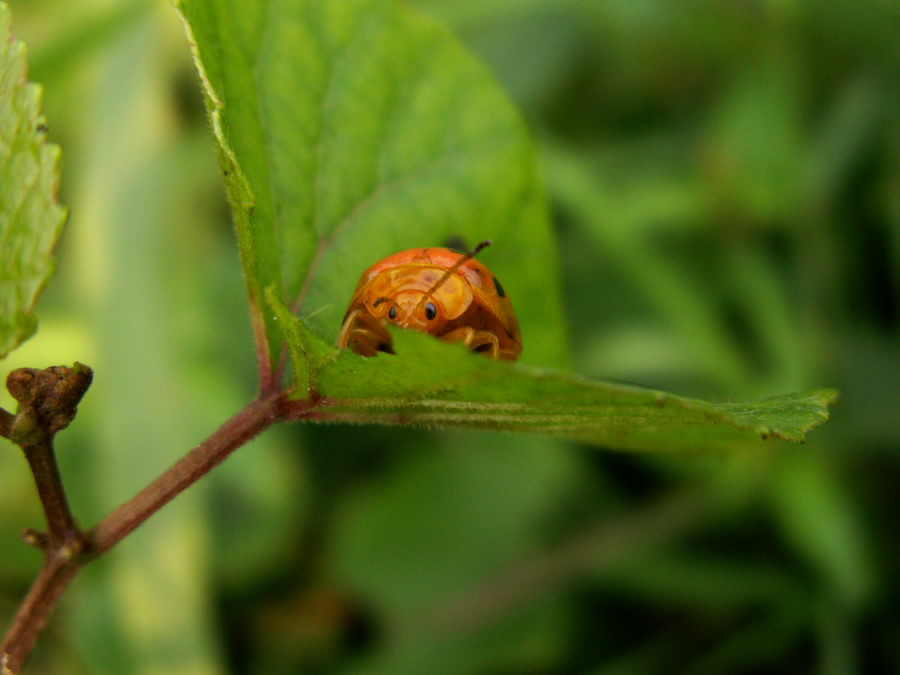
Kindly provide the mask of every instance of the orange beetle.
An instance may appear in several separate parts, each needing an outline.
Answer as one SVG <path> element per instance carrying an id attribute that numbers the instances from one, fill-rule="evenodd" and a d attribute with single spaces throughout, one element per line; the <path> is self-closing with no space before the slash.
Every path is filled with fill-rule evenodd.
<path id="1" fill-rule="evenodd" d="M 471 253 L 465 254 L 445 248 L 416 248 L 396 253 L 376 263 L 363 274 L 357 286 L 344 319 L 338 340 L 338 346 L 343 349 L 348 347 L 361 356 L 375 356 L 379 351 L 393 353 L 391 335 L 381 322 L 388 320 L 402 327 L 430 334 L 446 341 L 460 341 L 473 351 L 490 355 L 494 359 L 515 360 L 521 354 L 522 342 L 519 326 L 512 305 L 500 283 L 487 267 L 474 259 L 474 255 L 491 243 L 487 241 L 478 245 Z"/>

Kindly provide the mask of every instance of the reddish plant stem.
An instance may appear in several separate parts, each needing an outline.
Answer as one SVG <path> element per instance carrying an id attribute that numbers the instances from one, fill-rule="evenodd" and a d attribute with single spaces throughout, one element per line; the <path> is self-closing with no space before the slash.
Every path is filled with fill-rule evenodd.
<path id="1" fill-rule="evenodd" d="M 212 435 L 192 450 L 168 470 L 131 499 L 114 510 L 89 532 L 90 545 L 89 552 L 94 556 L 102 555 L 115 545 L 162 507 L 224 460 L 236 449 L 249 441 L 270 426 L 284 419 L 284 397 L 280 392 L 258 398 L 225 423 Z"/>
<path id="2" fill-rule="evenodd" d="M 70 558 L 82 552 L 86 546 L 87 540 L 79 529 L 70 509 L 59 471 L 51 435 L 44 443 L 22 446 L 23 450 L 32 472 L 48 525 L 48 534 L 43 547 L 47 550 L 65 550 L 65 556 Z"/>
<path id="3" fill-rule="evenodd" d="M 78 529 L 66 503 L 57 466 L 52 454 L 52 438 L 45 448 L 49 453 L 35 452 L 34 448 L 23 446 L 34 475 L 50 526 L 50 534 L 46 536 L 27 530 L 26 539 L 44 549 L 47 556 L 45 564 L 20 607 L 0 648 L 0 673 L 19 673 L 68 585 L 87 562 L 105 553 L 166 504 L 224 460 L 235 450 L 275 423 L 297 415 L 297 402 L 288 403 L 285 391 L 262 395 L 226 422 L 214 433 L 134 497 L 117 508 L 86 534 Z"/>
<path id="4" fill-rule="evenodd" d="M 273 373 L 272 355 L 267 337 L 267 330 L 263 313 L 260 309 L 265 304 L 259 296 L 255 302 L 251 301 L 251 318 L 256 345 L 257 357 L 260 373 L 260 387 L 262 397 L 279 391 L 280 373 Z"/>
<path id="5" fill-rule="evenodd" d="M 82 563 L 76 559 L 55 555 L 49 552 L 45 563 L 13 619 L 11 626 L 0 648 L 0 673 L 19 673 L 63 594 L 80 569 Z"/>

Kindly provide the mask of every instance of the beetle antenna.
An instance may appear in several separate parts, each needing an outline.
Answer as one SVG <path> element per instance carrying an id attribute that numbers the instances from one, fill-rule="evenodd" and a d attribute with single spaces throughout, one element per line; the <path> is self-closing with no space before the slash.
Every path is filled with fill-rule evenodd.
<path id="1" fill-rule="evenodd" d="M 452 275 L 452 274 L 469 260 L 473 258 L 482 250 L 492 244 L 492 240 L 484 240 L 475 246 L 472 250 L 461 257 L 450 267 L 444 273 L 431 287 L 422 297 L 415 307 L 416 312 Z"/>

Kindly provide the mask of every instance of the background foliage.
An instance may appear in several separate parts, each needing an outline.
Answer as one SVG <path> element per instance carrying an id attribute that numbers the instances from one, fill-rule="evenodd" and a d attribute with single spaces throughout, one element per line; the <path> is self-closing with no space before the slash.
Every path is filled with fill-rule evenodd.
<path id="1" fill-rule="evenodd" d="M 524 436 L 299 426 L 276 429 L 242 450 L 79 579 L 35 663 L 35 672 L 283 672 L 381 669 L 396 672 L 448 671 L 707 672 L 856 672 L 900 669 L 897 574 L 900 551 L 889 517 L 898 476 L 898 216 L 896 56 L 886 2 L 709 3 L 431 0 L 409 3 L 449 24 L 495 73 L 532 124 L 541 150 L 561 247 L 563 295 L 574 371 L 733 401 L 828 383 L 844 393 L 833 419 L 802 447 L 774 447 L 739 459 L 634 457 Z M 167 3 L 12 0 L 15 30 L 30 46 L 31 79 L 44 83 L 51 139 L 65 148 L 62 201 L 72 210 L 56 277 L 42 302 L 41 331 L 4 366 L 86 362 L 98 377 L 59 450 L 76 511 L 87 525 L 137 490 L 255 393 L 255 363 L 237 253 L 196 80 L 180 25 Z M 40 518 L 27 471 L 16 452 L 0 453 L 0 617 L 10 616 L 40 558 L 16 538 Z"/>

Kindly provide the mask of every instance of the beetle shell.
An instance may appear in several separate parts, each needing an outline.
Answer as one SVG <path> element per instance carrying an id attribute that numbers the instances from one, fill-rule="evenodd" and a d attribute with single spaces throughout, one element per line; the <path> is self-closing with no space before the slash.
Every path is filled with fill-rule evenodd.
<path id="1" fill-rule="evenodd" d="M 416 248 L 396 253 L 376 263 L 364 272 L 357 286 L 344 319 L 338 342 L 339 348 L 348 348 L 363 356 L 375 356 L 379 352 L 393 353 L 391 335 L 382 322 L 389 321 L 399 326 L 427 333 L 447 341 L 461 341 L 473 351 L 486 354 L 495 359 L 514 360 L 521 354 L 522 342 L 519 326 L 511 303 L 502 285 L 486 266 L 471 257 L 459 263 L 467 255 L 445 248 Z M 447 271 L 458 265 L 448 276 Z"/>

